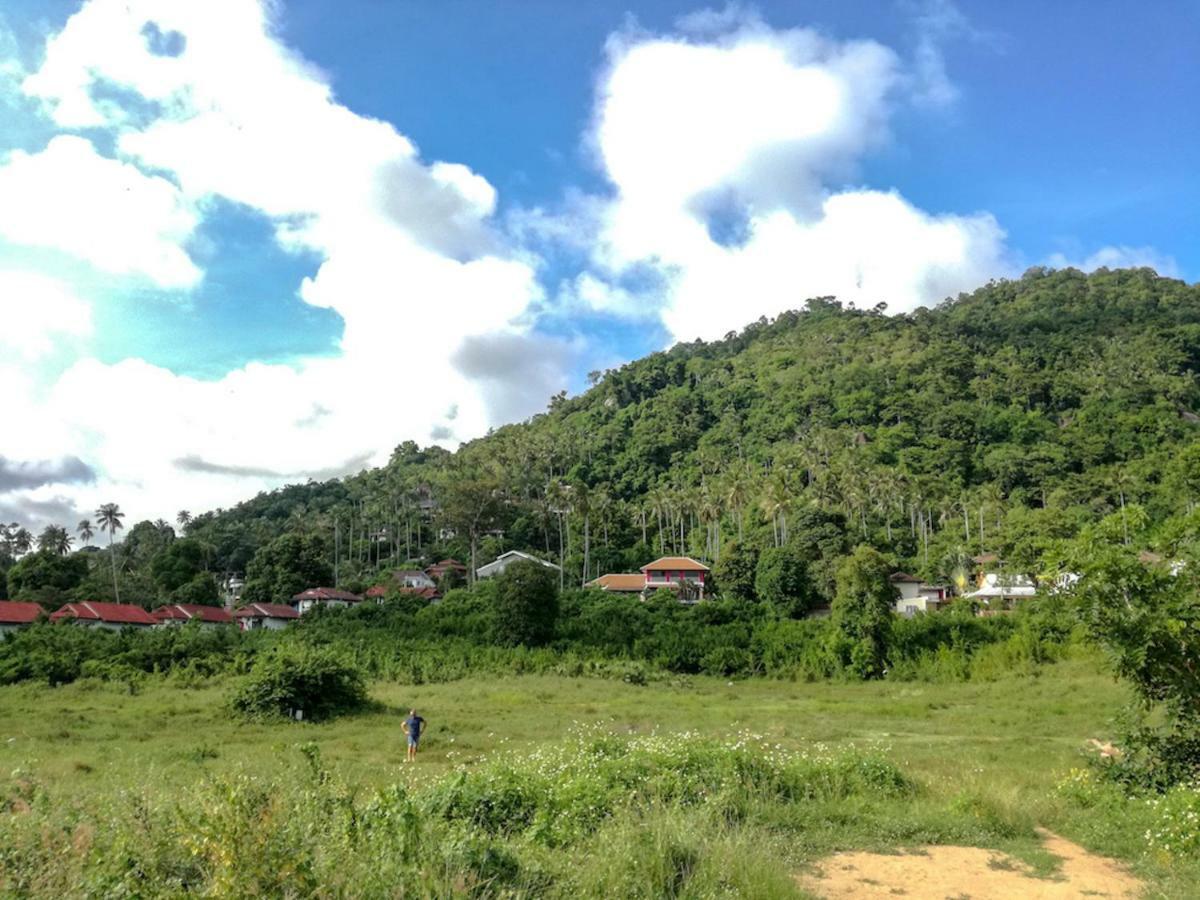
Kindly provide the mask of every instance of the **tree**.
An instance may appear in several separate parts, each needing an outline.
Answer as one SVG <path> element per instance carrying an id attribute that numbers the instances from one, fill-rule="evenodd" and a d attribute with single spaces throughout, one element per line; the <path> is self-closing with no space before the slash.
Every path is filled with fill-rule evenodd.
<path id="1" fill-rule="evenodd" d="M 114 594 L 116 602 L 120 602 L 114 544 L 115 532 L 123 527 L 122 521 L 124 514 L 116 503 L 105 503 L 96 510 L 96 517 L 102 532 L 106 530 L 109 534 L 110 548 L 110 556 Z"/>
<path id="2" fill-rule="evenodd" d="M 327 585 L 332 581 L 332 568 L 328 558 L 328 550 L 320 536 L 313 534 L 306 535 L 287 533 L 277 538 L 257 551 L 247 567 L 243 598 L 245 602 L 285 602 L 295 595 L 309 588 Z"/>
<path id="3" fill-rule="evenodd" d="M 510 565 L 496 580 L 493 634 L 496 641 L 502 644 L 536 646 L 548 642 L 553 636 L 559 609 L 559 594 L 554 573 L 551 569 L 531 561 L 522 561 Z"/>
<path id="4" fill-rule="evenodd" d="M 94 533 L 90 519 L 83 519 L 77 524 L 76 529 L 81 541 L 85 546 L 88 545 L 94 536 Z"/>
<path id="5" fill-rule="evenodd" d="M 1200 562 L 1194 539 L 1200 516 L 1191 513 L 1193 540 L 1178 548 L 1174 561 L 1146 564 L 1126 542 L 1128 512 L 1123 509 L 1084 529 L 1071 551 L 1068 564 L 1079 576 L 1072 590 L 1081 620 L 1090 638 L 1105 650 L 1117 675 L 1132 684 L 1137 696 L 1135 723 L 1125 734 L 1122 776 L 1158 789 L 1200 776 L 1200 710 L 1195 699 L 1200 695 Z M 1165 724 L 1156 724 L 1146 715 L 1158 709 L 1165 713 Z"/>
<path id="6" fill-rule="evenodd" d="M 835 646 L 846 666 L 861 678 L 877 678 L 885 674 L 888 643 L 891 635 L 897 591 L 890 580 L 891 566 L 880 552 L 861 544 L 840 566 L 837 573 L 837 591 L 832 606 L 832 619 L 836 631 Z"/>
<path id="7" fill-rule="evenodd" d="M 494 470 L 489 466 L 476 469 L 467 461 L 460 460 L 447 474 L 442 491 L 442 512 L 445 519 L 458 533 L 467 535 L 470 549 L 469 582 L 474 583 L 477 562 L 478 543 L 482 532 L 491 525 L 501 505 L 501 483 Z"/>
<path id="8" fill-rule="evenodd" d="M 756 568 L 754 587 L 758 600 L 771 604 L 783 615 L 790 618 L 801 618 L 816 604 L 817 596 L 808 574 L 808 566 L 799 551 L 793 546 L 767 548 L 761 555 Z"/>
<path id="9" fill-rule="evenodd" d="M 49 525 L 45 528 L 36 540 L 39 551 L 48 552 L 63 556 L 70 552 L 72 540 L 66 529 L 60 526 Z"/>
<path id="10" fill-rule="evenodd" d="M 185 533 L 192 520 L 192 514 L 187 510 L 180 510 L 177 515 L 177 523 Z"/>
<path id="11" fill-rule="evenodd" d="M 65 601 L 65 593 L 80 585 L 88 573 L 88 563 L 86 558 L 80 555 L 64 556 L 47 549 L 26 555 L 12 565 L 7 573 L 8 593 L 14 599 L 39 601 L 51 605 Z"/>
<path id="12" fill-rule="evenodd" d="M 205 546 L 198 540 L 189 538 L 174 541 L 153 557 L 150 563 L 150 573 L 165 593 L 170 593 L 178 590 L 204 572 L 206 567 L 207 553 Z"/>
<path id="13" fill-rule="evenodd" d="M 725 549 L 713 569 L 713 578 L 716 588 L 723 597 L 747 601 L 755 600 L 755 579 L 759 558 L 758 549 L 733 540 Z"/>

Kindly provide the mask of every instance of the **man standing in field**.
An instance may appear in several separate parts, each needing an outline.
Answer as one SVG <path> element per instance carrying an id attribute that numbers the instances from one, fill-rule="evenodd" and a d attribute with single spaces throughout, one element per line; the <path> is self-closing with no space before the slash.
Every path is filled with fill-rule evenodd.
<path id="1" fill-rule="evenodd" d="M 417 754 L 419 741 L 425 722 L 423 718 L 418 715 L 415 709 L 411 709 L 401 728 L 407 736 L 407 760 L 411 762 L 415 760 Z"/>

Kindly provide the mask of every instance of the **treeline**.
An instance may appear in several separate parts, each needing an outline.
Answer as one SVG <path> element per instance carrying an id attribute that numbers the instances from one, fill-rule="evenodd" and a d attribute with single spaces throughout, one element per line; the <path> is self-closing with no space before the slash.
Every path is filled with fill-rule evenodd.
<path id="1" fill-rule="evenodd" d="M 1009 674 L 1058 658 L 1070 642 L 1074 620 L 1063 599 L 1048 598 L 1008 617 L 978 618 L 969 607 L 937 615 L 903 619 L 893 615 L 888 561 L 862 547 L 841 568 L 832 616 L 818 619 L 790 618 L 774 604 L 726 600 L 687 606 L 666 590 L 644 602 L 593 590 L 572 589 L 560 594 L 552 574 L 536 564 L 516 564 L 500 577 L 451 592 L 437 605 L 396 593 L 381 604 L 364 604 L 345 610 L 316 610 L 285 631 L 243 633 L 232 627 L 127 630 L 119 633 L 62 625 L 36 625 L 0 640 L 0 684 L 29 680 L 58 685 L 85 677 L 125 682 L 134 690 L 146 675 L 167 675 L 185 684 L 215 676 L 245 674 L 261 656 L 305 648 L 320 649 L 372 678 L 409 682 L 446 681 L 474 675 L 549 672 L 564 675 L 621 678 L 637 682 L 672 675 L 761 676 L 798 679 L 884 677 L 952 681 Z"/>

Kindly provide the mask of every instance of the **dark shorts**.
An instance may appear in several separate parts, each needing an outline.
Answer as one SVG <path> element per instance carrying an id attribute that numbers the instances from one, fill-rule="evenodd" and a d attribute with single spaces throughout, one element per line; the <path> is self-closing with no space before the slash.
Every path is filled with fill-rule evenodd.
<path id="1" fill-rule="evenodd" d="M 417 747 L 420 739 L 420 734 L 414 735 L 411 734 L 407 736 L 408 747 Z"/>

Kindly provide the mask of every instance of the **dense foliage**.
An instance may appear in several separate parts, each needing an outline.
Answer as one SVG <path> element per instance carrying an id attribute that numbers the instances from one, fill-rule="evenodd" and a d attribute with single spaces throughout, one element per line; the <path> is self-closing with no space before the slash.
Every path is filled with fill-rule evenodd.
<path id="1" fill-rule="evenodd" d="M 844 307 L 827 297 L 713 343 L 689 342 L 593 377 L 594 387 L 576 398 L 556 396 L 545 414 L 499 429 L 455 452 L 400 444 L 386 466 L 340 480 L 289 486 L 227 509 L 178 519 L 195 549 L 169 551 L 176 529 L 162 521 L 135 523 L 106 555 L 84 546 L 89 574 L 12 573 L 12 560 L 32 545 L 32 536 L 8 525 L 0 549 L 10 595 L 44 600 L 122 598 L 143 604 L 212 595 L 198 580 L 246 574 L 249 597 L 274 600 L 321 580 L 356 589 L 378 582 L 390 567 L 453 556 L 475 565 L 506 549 L 522 549 L 564 565 L 563 586 L 578 585 L 605 571 L 633 571 L 660 553 L 686 553 L 716 566 L 718 588 L 745 599 L 753 590 L 745 561 L 772 547 L 792 546 L 804 559 L 816 603 L 832 603 L 838 566 L 856 544 L 870 544 L 911 574 L 963 584 L 972 554 L 997 552 L 1015 572 L 1053 572 L 1058 547 L 1101 516 L 1137 503 L 1153 525 L 1186 511 L 1200 498 L 1200 398 L 1195 373 L 1200 362 L 1200 288 L 1140 270 L 1082 272 L 1034 269 L 1018 280 L 997 282 L 935 308 L 896 316 Z M 48 555 L 68 550 L 58 532 L 37 539 Z M 735 543 L 743 557 L 740 568 L 724 563 Z"/>

